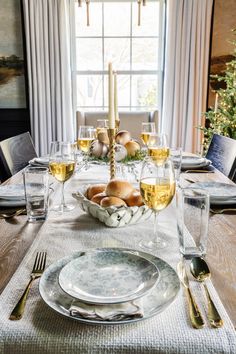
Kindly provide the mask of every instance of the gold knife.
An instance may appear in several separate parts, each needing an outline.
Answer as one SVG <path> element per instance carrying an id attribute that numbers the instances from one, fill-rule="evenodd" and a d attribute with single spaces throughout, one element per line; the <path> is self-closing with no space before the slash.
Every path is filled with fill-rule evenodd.
<path id="1" fill-rule="evenodd" d="M 198 329 L 202 328 L 205 324 L 197 304 L 196 303 L 191 291 L 189 287 L 189 282 L 184 262 L 183 260 L 179 262 L 177 266 L 177 270 L 180 280 L 183 285 L 185 289 L 188 301 L 189 308 L 189 312 L 191 323 L 194 328 Z"/>

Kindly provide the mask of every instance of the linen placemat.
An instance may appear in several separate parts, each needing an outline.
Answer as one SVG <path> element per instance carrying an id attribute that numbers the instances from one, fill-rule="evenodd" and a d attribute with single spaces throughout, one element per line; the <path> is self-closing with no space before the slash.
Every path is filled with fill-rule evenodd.
<path id="1" fill-rule="evenodd" d="M 47 264 L 49 265 L 57 260 L 74 252 L 93 248 L 108 247 L 126 247 L 140 250 L 139 241 L 153 232 L 153 219 L 142 224 L 134 225 L 123 228 L 108 228 L 80 210 L 73 198 L 69 197 L 69 192 L 75 191 L 81 184 L 81 180 L 90 182 L 84 173 L 73 177 L 67 187 L 66 197 L 77 206 L 74 210 L 59 217 L 51 213 L 49 219 L 45 222 L 25 257 L 0 297 L 0 352 L 12 354 L 27 353 L 31 354 L 42 353 L 154 353 L 184 354 L 231 353 L 236 353 L 236 335 L 232 324 L 211 282 L 208 282 L 208 287 L 214 301 L 224 321 L 224 326 L 219 329 L 211 329 L 207 321 L 205 300 L 201 285 L 195 281 L 191 281 L 191 287 L 204 316 L 206 324 L 205 328 L 198 330 L 192 328 L 189 319 L 187 302 L 182 289 L 173 303 L 163 312 L 149 319 L 130 324 L 103 326 L 105 325 L 89 325 L 61 316 L 46 305 L 39 295 L 37 280 L 34 282 L 27 301 L 24 316 L 20 321 L 9 321 L 9 315 L 24 290 L 29 278 L 36 251 L 48 251 Z M 178 249 L 178 241 L 176 229 L 176 223 L 173 200 L 173 204 L 160 214 L 160 225 L 165 228 L 167 240 L 169 244 L 168 248 L 154 254 L 166 261 L 175 269 L 180 257 Z M 94 179 L 98 178 L 99 172 L 95 171 Z"/>

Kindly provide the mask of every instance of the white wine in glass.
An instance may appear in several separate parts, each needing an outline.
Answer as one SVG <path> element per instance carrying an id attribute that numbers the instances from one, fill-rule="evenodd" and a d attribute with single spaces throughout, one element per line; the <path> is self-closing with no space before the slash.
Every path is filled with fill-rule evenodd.
<path id="1" fill-rule="evenodd" d="M 168 146 L 166 134 L 150 134 L 150 135 L 148 143 L 148 154 L 158 166 L 164 163 L 168 158 L 170 154 L 170 150 Z"/>
<path id="2" fill-rule="evenodd" d="M 158 165 L 152 158 L 146 158 L 143 164 L 141 173 L 140 184 L 140 190 L 143 201 L 148 207 L 154 211 L 155 218 L 154 227 L 154 236 L 152 240 L 141 240 L 140 246 L 146 249 L 152 250 L 154 251 L 166 247 L 167 242 L 159 237 L 158 233 L 158 229 L 157 218 L 159 212 L 164 209 L 169 205 L 173 198 L 175 194 L 175 180 L 173 166 L 171 160 L 166 160 L 162 165 Z"/>
<path id="3" fill-rule="evenodd" d="M 150 135 L 151 133 L 155 133 L 156 132 L 155 123 L 153 122 L 143 122 L 142 124 L 141 139 L 144 145 L 147 146 L 149 141 Z"/>
<path id="4" fill-rule="evenodd" d="M 73 143 L 65 142 L 60 142 L 56 141 L 51 143 L 50 155 L 49 160 L 49 168 L 51 173 L 56 179 L 58 181 L 62 184 L 61 193 L 61 201 L 59 205 L 54 207 L 53 210 L 61 212 L 70 211 L 75 207 L 73 205 L 69 205 L 65 203 L 64 192 L 64 183 L 69 179 L 70 179 L 74 172 L 75 168 L 75 147 Z"/>
<path id="5" fill-rule="evenodd" d="M 79 150 L 86 154 L 89 152 L 90 147 L 93 140 L 96 139 L 96 131 L 93 126 L 80 126 L 79 129 L 78 133 L 77 146 Z"/>

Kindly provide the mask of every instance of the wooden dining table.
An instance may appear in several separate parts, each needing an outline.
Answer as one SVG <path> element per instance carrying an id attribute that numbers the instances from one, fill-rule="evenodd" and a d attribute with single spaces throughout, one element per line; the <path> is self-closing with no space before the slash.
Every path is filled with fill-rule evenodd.
<path id="1" fill-rule="evenodd" d="M 209 219 L 209 229 L 206 259 L 211 271 L 211 279 L 213 284 L 232 323 L 236 328 L 236 224 L 236 212 L 231 211 L 220 214 L 210 212 Z M 27 254 L 45 225 L 48 221 L 41 223 L 28 223 L 26 214 L 7 219 L 3 218 L 0 219 L 0 292 L 2 293 L 15 273 Z M 194 181 L 214 181 L 232 184 L 230 180 L 217 170 L 212 173 L 181 173 L 180 182 L 181 187 L 191 186 Z M 81 185 L 80 176 L 76 175 L 67 183 L 74 187 L 66 188 L 66 197 L 73 201 L 77 208 L 76 200 L 71 197 L 71 191 Z M 22 183 L 22 173 L 19 172 L 3 184 L 11 184 Z M 65 221 L 59 220 L 58 221 L 70 224 L 71 220 L 66 217 Z M 58 183 L 54 183 L 53 189 L 59 189 Z M 88 175 L 93 174 L 92 169 L 87 171 Z M 51 196 L 52 204 L 55 196 Z M 83 233 L 83 223 L 80 232 Z M 94 227 L 99 224 L 97 220 Z M 93 220 L 91 216 L 91 227 Z M 67 238 L 69 239 L 69 230 Z"/>

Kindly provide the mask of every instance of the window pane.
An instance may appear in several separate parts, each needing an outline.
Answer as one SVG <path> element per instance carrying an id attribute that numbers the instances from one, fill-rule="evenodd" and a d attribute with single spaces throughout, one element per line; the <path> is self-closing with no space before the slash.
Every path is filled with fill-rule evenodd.
<path id="1" fill-rule="evenodd" d="M 75 3 L 75 14 L 76 24 L 75 22 L 76 29 L 75 27 L 76 36 L 102 36 L 102 5 L 101 3 L 97 3 L 91 2 L 90 5 L 90 26 L 87 26 L 86 7 L 85 1 L 82 2 L 82 7 L 78 7 L 78 3 Z"/>
<path id="2" fill-rule="evenodd" d="M 129 108 L 130 102 L 130 76 L 128 75 L 118 75 L 117 78 L 117 92 L 118 106 L 128 106 Z M 108 106 L 108 77 L 106 74 L 105 79 L 105 101 L 105 105 Z"/>
<path id="3" fill-rule="evenodd" d="M 102 75 L 81 75 L 77 76 L 77 105 L 80 106 L 102 106 L 103 102 L 102 103 L 103 91 L 103 86 Z"/>
<path id="4" fill-rule="evenodd" d="M 82 38 L 78 38 L 76 42 L 77 59 L 76 62 L 77 70 L 103 70 L 102 55 L 102 39 L 98 38 L 90 38 L 86 39 Z"/>
<path id="5" fill-rule="evenodd" d="M 131 101 L 132 106 L 142 106 L 149 107 L 149 108 L 157 106 L 157 76 L 155 75 L 133 75 L 132 78 L 132 103 Z"/>
<path id="6" fill-rule="evenodd" d="M 104 66 L 106 71 L 107 70 L 109 61 L 110 62 L 112 62 L 115 70 L 129 70 L 130 68 L 130 40 L 125 38 L 124 39 L 118 38 L 108 38 L 104 40 L 104 46 L 105 66 Z"/>
<path id="7" fill-rule="evenodd" d="M 107 36 L 129 36 L 130 34 L 130 17 L 131 7 L 129 2 L 127 0 L 127 3 L 123 2 L 108 3 L 104 3 L 104 35 Z"/>
<path id="8" fill-rule="evenodd" d="M 132 69 L 135 70 L 157 70 L 158 66 L 158 54 L 157 39 L 150 39 L 146 38 L 145 40 L 140 38 L 133 39 L 132 44 Z"/>
<path id="9" fill-rule="evenodd" d="M 133 19 L 132 24 L 133 28 L 132 33 L 133 31 L 133 36 L 157 36 L 159 32 L 159 2 L 153 2 L 147 1 L 147 5 L 141 7 L 141 26 L 137 26 L 138 20 L 138 7 L 137 3 L 133 3 Z"/>

